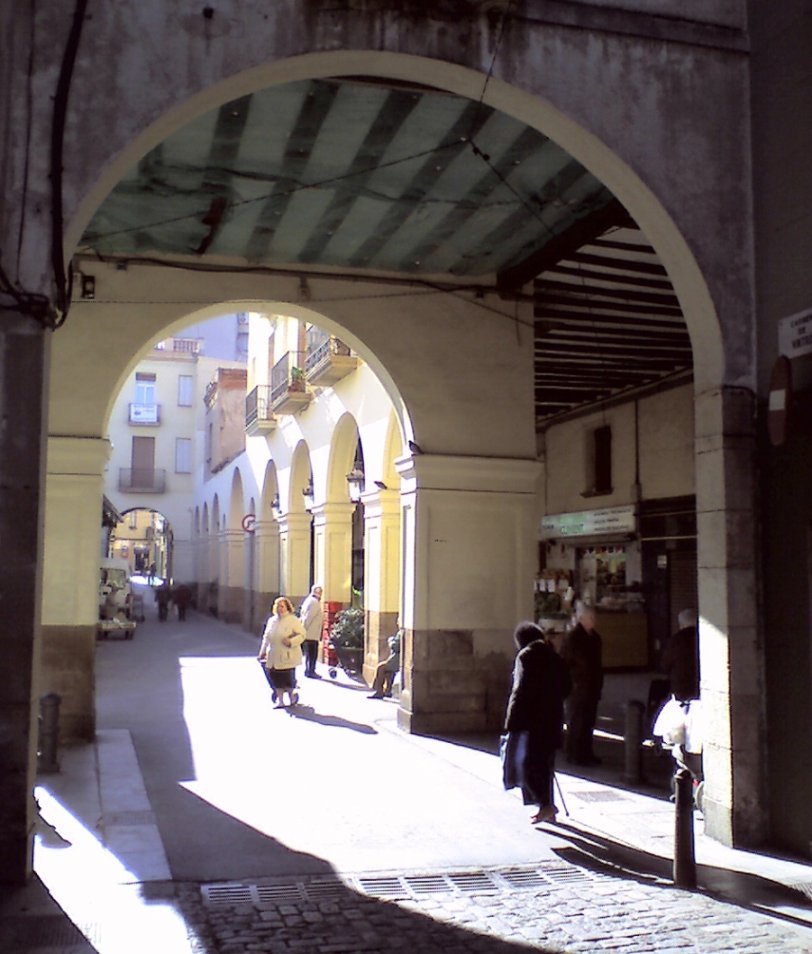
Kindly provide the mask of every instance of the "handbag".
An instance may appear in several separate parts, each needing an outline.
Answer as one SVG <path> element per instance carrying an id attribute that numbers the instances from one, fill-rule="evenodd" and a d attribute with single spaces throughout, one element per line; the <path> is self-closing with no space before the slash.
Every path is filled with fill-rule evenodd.
<path id="1" fill-rule="evenodd" d="M 522 786 L 524 779 L 524 769 L 527 752 L 529 733 L 524 730 L 506 732 L 500 736 L 500 746 L 499 750 L 502 769 L 503 789 L 508 790 Z"/>

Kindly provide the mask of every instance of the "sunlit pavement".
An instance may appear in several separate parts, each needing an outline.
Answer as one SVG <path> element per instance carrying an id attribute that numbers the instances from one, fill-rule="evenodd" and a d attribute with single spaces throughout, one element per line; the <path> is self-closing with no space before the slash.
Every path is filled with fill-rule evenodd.
<path id="1" fill-rule="evenodd" d="M 560 825 L 533 829 L 518 796 L 503 791 L 492 739 L 464 744 L 405 736 L 395 727 L 396 701 L 367 699 L 367 689 L 340 671 L 336 679 L 301 680 L 299 706 L 276 710 L 256 659 L 257 640 L 214 619 L 190 613 L 186 622 L 158 622 L 148 593 L 146 616 L 133 641 L 109 640 L 98 643 L 98 738 L 95 745 L 63 749 L 60 774 L 42 777 L 37 791 L 42 817 L 36 852 L 36 871 L 74 922 L 103 954 L 127 954 L 131 951 L 383 951 L 410 945 L 417 951 L 598 950 L 812 951 L 812 931 L 796 926 L 812 916 L 803 895 L 779 886 L 812 884 L 809 867 L 723 849 L 696 831 L 700 886 L 735 893 L 728 871 L 740 870 L 738 906 L 669 885 L 673 807 L 660 793 L 646 794 L 611 785 L 611 766 L 601 771 L 603 781 L 560 773 Z"/>

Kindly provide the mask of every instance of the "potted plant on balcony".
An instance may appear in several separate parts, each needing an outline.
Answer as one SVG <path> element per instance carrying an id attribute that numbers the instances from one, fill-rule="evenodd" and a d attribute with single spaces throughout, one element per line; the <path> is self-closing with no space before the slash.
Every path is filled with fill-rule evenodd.
<path id="1" fill-rule="evenodd" d="M 339 664 L 344 671 L 351 675 L 355 675 L 361 672 L 363 664 L 364 652 L 364 610 L 359 607 L 349 607 L 338 612 L 330 630 L 330 647 L 335 653 Z M 335 678 L 337 670 L 335 666 L 330 666 L 329 671 L 331 678 Z"/>
<path id="2" fill-rule="evenodd" d="M 291 367 L 291 372 L 289 386 L 289 391 L 301 392 L 305 392 L 305 374 L 303 369 L 297 366 Z"/>

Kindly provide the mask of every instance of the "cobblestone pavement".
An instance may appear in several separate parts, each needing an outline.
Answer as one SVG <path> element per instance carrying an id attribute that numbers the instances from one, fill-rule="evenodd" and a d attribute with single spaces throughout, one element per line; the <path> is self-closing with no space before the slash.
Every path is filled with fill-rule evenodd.
<path id="1" fill-rule="evenodd" d="M 418 954 L 507 954 L 520 951 L 577 952 L 611 951 L 620 954 L 695 952 L 699 954 L 773 954 L 811 954 L 812 930 L 701 894 L 678 889 L 659 880 L 586 870 L 562 863 L 549 863 L 538 866 L 474 872 L 439 872 L 410 876 L 377 874 L 367 877 L 211 885 L 175 884 L 176 898 L 194 935 L 193 949 L 200 954 L 294 954 L 353 954 L 411 950 Z"/>

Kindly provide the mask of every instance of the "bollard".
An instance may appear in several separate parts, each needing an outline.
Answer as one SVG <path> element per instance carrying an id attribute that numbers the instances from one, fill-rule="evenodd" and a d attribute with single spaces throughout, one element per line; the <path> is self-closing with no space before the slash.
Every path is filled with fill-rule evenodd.
<path id="1" fill-rule="evenodd" d="M 37 771 L 44 774 L 56 773 L 60 771 L 57 754 L 59 723 L 59 709 L 61 702 L 61 697 L 55 693 L 50 693 L 40 697 L 39 734 Z"/>
<path id="2" fill-rule="evenodd" d="M 696 871 L 694 841 L 694 818 L 693 781 L 691 773 L 685 767 L 679 767 L 674 774 L 675 790 L 675 835 L 673 873 L 674 884 L 679 887 L 696 888 Z"/>
<path id="3" fill-rule="evenodd" d="M 643 703 L 637 700 L 630 700 L 625 706 L 625 733 L 624 737 L 625 747 L 625 764 L 624 779 L 627 783 L 636 784 L 642 780 L 642 728 L 644 708 Z"/>

